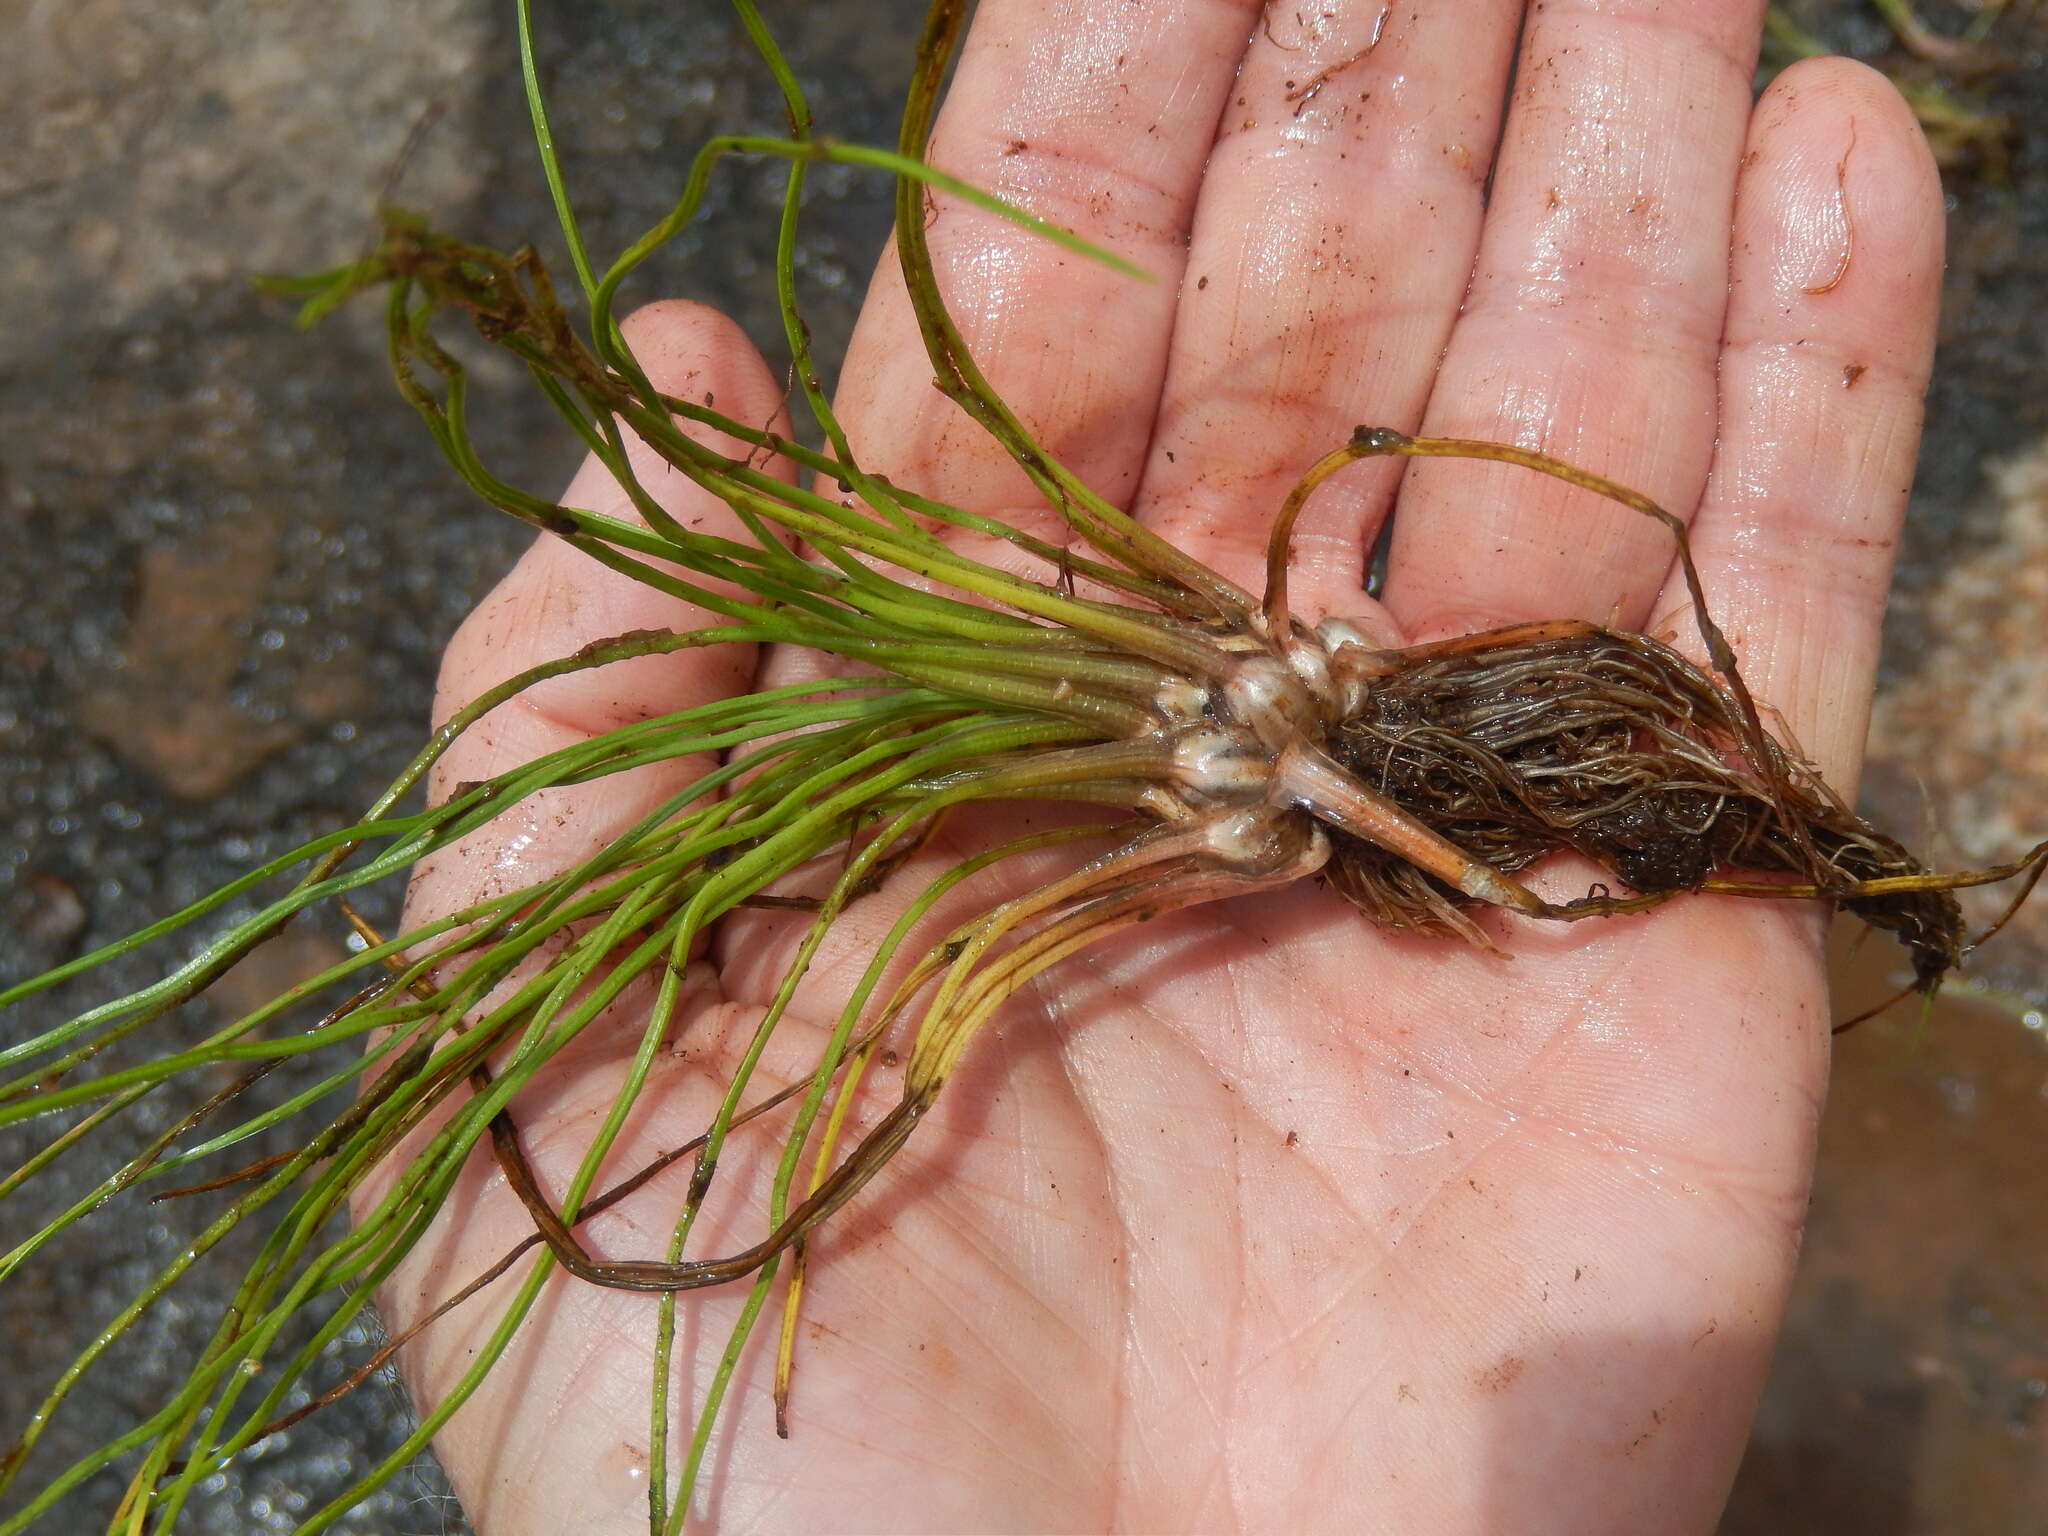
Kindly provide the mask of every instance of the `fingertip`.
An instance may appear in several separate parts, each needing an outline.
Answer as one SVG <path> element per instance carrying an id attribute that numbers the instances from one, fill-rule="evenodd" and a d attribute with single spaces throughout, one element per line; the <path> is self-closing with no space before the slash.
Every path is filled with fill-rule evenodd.
<path id="1" fill-rule="evenodd" d="M 1888 76 L 1868 64 L 1842 56 L 1822 56 L 1799 60 L 1776 75 L 1758 99 L 1752 118 L 1752 142 L 1761 136 L 1782 135 L 1787 126 L 1811 113 L 1863 121 L 1871 135 L 1864 145 L 1872 154 L 1895 153 L 1918 168 L 1916 177 L 1928 187 L 1938 187 L 1938 170 L 1911 106 Z"/>
<path id="2" fill-rule="evenodd" d="M 639 306 L 620 323 L 628 348 L 658 390 L 665 394 L 703 404 L 733 419 L 764 426 L 782 410 L 784 390 L 740 324 L 710 305 L 684 299 L 661 299 Z"/>
<path id="3" fill-rule="evenodd" d="M 714 613 L 606 567 L 560 539 L 544 535 L 462 624 L 444 654 L 436 707 L 439 721 L 497 683 L 541 663 L 572 654 L 591 641 L 637 630 L 689 630 L 719 621 Z M 549 679 L 487 716 L 451 748 L 434 775 L 437 784 L 488 777 L 525 760 L 635 720 L 696 706 L 745 686 L 753 667 L 753 647 L 729 643 L 669 656 L 642 657 Z M 699 404 L 752 427 L 787 431 L 782 387 L 737 323 L 700 302 L 668 300 L 642 306 L 621 323 L 625 342 L 657 391 Z M 629 432 L 626 456 L 639 486 L 683 526 L 714 535 L 744 540 L 747 530 L 722 502 Z M 633 499 L 602 460 L 588 456 L 561 497 L 563 504 L 626 520 L 640 520 Z M 613 819 L 695 773 L 693 762 L 679 762 L 637 779 L 631 793 L 612 783 L 603 794 Z M 743 461 L 758 450 L 744 440 L 685 419 L 680 429 L 720 454 Z M 565 833 L 539 856 L 542 862 L 567 859 L 580 850 Z M 762 467 L 788 478 L 786 459 Z M 585 817 L 598 836 L 609 819 Z"/>
<path id="4" fill-rule="evenodd" d="M 665 396 L 695 404 L 757 429 L 789 434 L 785 389 L 740 325 L 715 307 L 689 300 L 663 298 L 634 309 L 619 325 L 626 345 L 654 388 Z M 644 489 L 673 516 L 689 506 L 701 513 L 712 501 L 638 437 L 628 433 L 626 442 L 628 461 Z M 602 462 L 591 456 L 585 458 L 562 498 L 564 504 L 640 522 L 631 498 Z M 727 458 L 745 460 L 758 453 L 753 444 L 696 422 L 683 422 L 684 433 Z M 740 525 L 720 508 L 692 525 L 730 536 Z M 569 556 L 578 577 L 599 583 L 627 580 L 598 569 L 580 556 Z M 794 479 L 793 466 L 778 456 L 761 467 L 783 479 Z M 555 550 L 554 542 L 543 537 L 534 553 Z"/>
<path id="5" fill-rule="evenodd" d="M 1695 523 L 1693 545 L 1715 617 L 1734 640 L 1752 691 L 1775 706 L 1800 744 L 1840 792 L 1853 792 L 1867 716 L 1892 557 L 1911 484 L 1939 305 L 1944 209 L 1937 170 L 1910 108 L 1884 76 L 1851 60 L 1808 60 L 1781 73 L 1754 108 L 1742 162 L 1730 272 L 1731 296 L 1721 361 L 1721 433 L 1708 492 Z M 1682 611 L 1686 597 L 1674 580 L 1659 611 Z"/>
<path id="6" fill-rule="evenodd" d="M 1770 312 L 1820 324 L 1839 342 L 1883 341 L 1915 388 L 1927 373 L 1943 256 L 1944 208 L 1937 166 L 1911 109 L 1888 78 L 1864 64 L 1843 58 L 1815 58 L 1791 66 L 1774 80 L 1754 109 L 1738 195 L 1734 266 L 1736 323 Z"/>

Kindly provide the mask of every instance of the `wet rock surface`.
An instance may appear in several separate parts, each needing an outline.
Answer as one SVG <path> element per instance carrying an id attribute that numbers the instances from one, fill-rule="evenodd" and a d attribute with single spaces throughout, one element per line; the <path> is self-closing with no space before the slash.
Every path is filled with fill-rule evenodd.
<path id="1" fill-rule="evenodd" d="M 2048 442 L 1992 467 L 1987 490 L 1998 515 L 1992 543 L 1961 558 L 1927 589 L 1921 601 L 1932 643 L 1881 696 L 1872 721 L 1873 739 L 1880 744 L 1867 793 L 1895 827 L 1933 818 L 1930 858 L 1955 867 L 1987 867 L 2013 858 L 2043 837 L 2048 825 L 2048 563 Z M 2031 902 L 2018 912 L 1986 953 L 1986 972 L 2013 977 L 2021 987 L 2048 977 L 2048 903 Z M 1975 932 L 1990 927 L 2010 906 L 2010 888 L 1986 887 L 1957 893 Z"/>
<path id="2" fill-rule="evenodd" d="M 344 313 L 306 336 L 249 279 L 347 261 L 372 237 L 373 208 L 387 196 L 473 238 L 509 245 L 553 229 L 520 98 L 510 5 L 488 0 L 154 4 L 147 0 L 76 0 L 13 8 L 0 58 L 0 526 L 0 978 L 12 981 L 132 930 L 361 809 L 419 746 L 440 646 L 525 540 L 463 494 L 391 387 L 374 304 Z M 595 249 L 616 251 L 666 211 L 695 147 L 714 130 L 780 131 L 780 100 L 723 6 L 615 0 L 540 15 L 540 48 L 571 181 Z M 179 1251 L 187 1214 L 144 1207 L 83 1222 L 12 1283 L 0 1312 L 0 1420 L 13 1428 L 92 1328 Z M 385 1381 L 258 1447 L 203 1490 L 179 1528 L 219 1536 L 288 1529 L 402 1440 L 411 1415 L 396 1384 Z M 825 118 L 849 138 L 888 142 L 914 3 L 782 10 L 794 63 Z M 780 179 L 733 164 L 711 188 L 717 249 L 690 235 L 648 267 L 639 297 L 684 293 L 728 308 L 759 338 L 779 334 L 767 282 Z M 38 1463 L 55 1469 L 153 1409 L 204 1343 L 228 1268 L 100 1368 L 44 1442 Z M 887 226 L 877 181 L 825 167 L 812 178 L 813 234 L 803 271 L 822 358 L 837 355 Z M 480 438 L 500 473 L 519 483 L 561 482 L 576 452 L 510 367 L 478 358 Z M 186 1039 L 332 961 L 343 935 L 310 929 L 267 947 L 224 981 L 231 994 L 171 1023 Z M 429 1457 L 335 1529 L 365 1536 L 467 1529 Z M 114 995 L 152 976 L 163 956 L 115 964 L 93 995 Z M 89 1187 L 84 1166 L 52 1177 L 39 1208 L 50 1214 Z M 334 1350 L 322 1386 L 364 1352 L 359 1330 Z M 76 1507 L 110 1509 L 120 1489 L 104 1479 Z M 29 1140 L 0 1133 L 0 1162 L 19 1163 Z M 265 1087 L 280 1098 L 311 1080 L 281 1071 Z M 146 1116 L 127 1132 L 132 1147 L 165 1123 Z"/>
<path id="3" fill-rule="evenodd" d="M 369 239 L 371 208 L 387 195 L 475 238 L 510 244 L 552 228 L 519 97 L 509 6 L 486 0 L 155 4 L 150 0 L 72 0 L 16 7 L 0 63 L 0 562 L 0 975 L 11 979 L 113 939 L 359 810 L 418 745 L 439 645 L 524 541 L 461 494 L 388 384 L 372 306 L 302 336 L 248 278 L 346 260 Z M 2042 1483 L 2048 1264 L 2026 1222 L 2044 1206 L 2041 1035 L 2019 1021 L 2048 970 L 2048 903 L 1988 965 L 2016 1006 L 1874 1027 L 1843 1045 L 1798 1304 L 1728 1523 L 1730 1536 L 1825 1529 L 1912 1532 L 2046 1529 Z M 1970 861 L 2007 857 L 2044 828 L 2043 439 L 2048 437 L 2048 72 L 2043 21 L 2022 7 L 1993 37 L 2017 67 L 1969 87 L 2015 120 L 2002 175 L 1966 168 L 1953 183 L 1952 262 L 1927 451 L 1902 561 L 1871 780 L 1873 804 L 1916 844 L 1932 807 L 1936 853 Z M 578 208 L 598 250 L 615 250 L 667 209 L 692 148 L 713 130 L 779 127 L 772 88 L 720 6 L 591 0 L 540 18 L 542 62 Z M 182 1213 L 142 1209 L 88 1220 L 13 1281 L 0 1314 L 0 1421 L 15 1425 L 87 1330 L 179 1250 Z M 201 1495 L 182 1529 L 209 1534 L 285 1530 L 403 1438 L 407 1405 L 387 1382 L 262 1445 Z M 886 141 L 915 0 L 772 7 L 823 119 L 848 138 Z M 777 178 L 737 170 L 714 181 L 707 228 L 652 263 L 638 292 L 700 297 L 733 311 L 758 338 L 776 334 L 767 276 Z M 873 180 L 820 168 L 804 276 L 822 358 L 835 356 L 884 230 L 886 206 Z M 199 1294 L 102 1369 L 45 1444 L 44 1466 L 59 1465 L 155 1406 L 208 1331 Z M 507 479 L 544 485 L 567 474 L 573 448 L 502 364 L 482 365 L 483 444 Z M 361 1534 L 465 1530 L 429 1459 L 335 1528 Z M 310 975 L 339 951 L 340 933 L 309 929 L 228 981 L 245 996 Z M 1888 33 L 1854 3 L 1795 7 L 1833 45 L 1895 60 Z M 96 986 L 106 996 L 155 974 L 157 959 L 118 962 Z M 82 1167 L 46 1191 L 51 1209 L 86 1189 Z M 195 1036 L 222 1016 L 207 1004 L 174 1025 Z M 1966 13 L 1926 4 L 1933 25 L 1960 25 Z M 24 1138 L 4 1133 L 0 1164 L 20 1161 Z"/>
<path id="4" fill-rule="evenodd" d="M 2048 1131 L 2048 1046 L 2039 1009 L 2015 1008 L 1961 988 L 1943 997 L 1922 1029 L 1913 1009 L 1901 1009 L 1844 1037 L 1838 1045 L 1801 1268 L 1782 1343 L 1721 1536 L 1804 1536 L 1819 1531 L 1869 1536 L 2014 1536 L 2048 1530 L 2048 1241 L 2039 1150 Z M 1837 970 L 1839 1007 L 1850 1012 L 1886 995 L 1896 962 L 1873 942 L 1851 957 L 1852 926 L 1841 925 Z"/>

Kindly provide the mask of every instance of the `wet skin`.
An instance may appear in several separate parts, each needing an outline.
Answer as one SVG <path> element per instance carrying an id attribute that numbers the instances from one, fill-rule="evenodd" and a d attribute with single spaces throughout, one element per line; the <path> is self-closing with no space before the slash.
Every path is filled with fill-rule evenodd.
<path id="1" fill-rule="evenodd" d="M 1740 1453 L 1791 1280 L 1826 1075 L 1828 1014 L 1812 910 L 1718 899 L 1569 928 L 1484 916 L 1500 952 L 1382 934 L 1316 883 L 1162 919 L 1064 966 L 1014 1000 L 897 1161 L 819 1241 L 787 1442 L 773 1434 L 768 1348 L 743 1362 L 701 1493 L 709 1522 L 728 1530 L 1679 1531 L 1711 1528 Z M 935 162 L 1116 248 L 1162 278 L 1140 287 L 966 208 L 941 204 L 931 236 L 945 292 L 991 380 L 1054 453 L 1182 547 L 1256 590 L 1269 520 L 1299 472 L 1362 422 L 1535 446 L 1632 485 L 1689 518 L 1710 601 L 1755 690 L 1839 788 L 1853 790 L 1888 568 L 1917 442 L 1940 262 L 1941 194 L 1911 116 L 1880 77 L 1840 60 L 1803 63 L 1751 101 L 1761 4 L 1618 0 L 1260 9 L 1243 3 L 987 0 L 934 143 Z M 1355 617 L 1383 641 L 1420 641 L 1526 619 L 1578 618 L 1691 640 L 1665 534 L 1643 520 L 1511 467 L 1432 461 L 1357 465 L 1320 491 L 1295 533 L 1295 611 Z M 644 1531 L 650 1299 L 562 1281 L 438 1447 L 482 1532 Z M 848 358 L 839 406 L 866 467 L 965 506 L 1055 532 L 1008 460 L 935 392 L 894 268 L 885 260 Z M 443 783 L 474 779 L 620 722 L 798 676 L 810 658 L 727 648 L 566 677 L 494 715 L 443 763 Z M 601 636 L 697 618 L 543 540 L 457 635 L 443 673 L 444 713 L 500 678 Z M 695 1133 L 780 973 L 801 920 L 763 911 L 728 922 L 694 971 L 685 1028 L 617 1157 L 620 1170 Z M 422 871 L 412 911 L 424 916 L 577 861 L 699 768 L 686 762 L 546 799 Z M 672 303 L 641 312 L 628 334 L 660 387 L 753 422 L 774 416 L 782 385 L 720 316 Z M 630 1007 L 559 1062 L 515 1108 L 543 1183 L 565 1182 L 638 1037 Z M 483 1156 L 386 1297 L 400 1326 L 531 1230 Z M 798 1072 L 898 897 L 892 887 L 837 924 L 765 1069 Z M 617 1258 L 660 1253 L 681 1175 L 589 1224 L 590 1247 Z M 416 1393 L 445 1390 L 491 1322 L 488 1299 L 430 1330 L 405 1361 Z M 686 1300 L 679 1390 L 699 1394 L 740 1299 L 719 1291 Z M 684 522 L 726 532 L 725 512 L 660 468 L 648 480 Z M 923 871 L 1033 818 L 1006 811 L 950 828 Z M 1399 501 L 1384 607 L 1361 596 L 1367 551 Z M 565 499 L 613 512 L 625 499 L 587 467 Z M 1530 878 L 1555 898 L 1584 890 L 1585 870 L 1551 863 Z M 736 1245 L 737 1220 L 701 1233 L 700 1254 Z M 743 1188 L 759 1165 L 740 1151 L 722 1176 Z"/>

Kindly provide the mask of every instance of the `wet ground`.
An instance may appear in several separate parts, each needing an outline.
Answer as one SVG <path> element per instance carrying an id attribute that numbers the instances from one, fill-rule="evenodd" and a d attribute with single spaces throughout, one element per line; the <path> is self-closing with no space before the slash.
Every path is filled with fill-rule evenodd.
<path id="1" fill-rule="evenodd" d="M 1800 1536 L 1819 1531 L 1876 1536 L 2007 1536 L 2048 1530 L 2048 1229 L 2040 1149 L 2048 1132 L 2048 1059 L 2039 1022 L 1958 992 L 1939 1002 L 1923 1031 L 1913 1010 L 1901 1009 L 1846 1036 L 1838 1047 L 1807 1236 L 1793 1308 L 1722 1536 Z M 1838 997 L 1845 1015 L 1887 993 L 1893 959 L 1876 943 L 1850 958 L 1841 942 Z"/>
<path id="2" fill-rule="evenodd" d="M 286 306 L 252 292 L 252 273 L 313 270 L 356 254 L 385 195 L 478 239 L 509 245 L 553 227 L 520 99 L 510 5 L 493 0 L 210 0 L 170 7 L 148 0 L 16 1 L 0 61 L 0 498 L 0 973 L 11 980 L 131 930 L 361 808 L 417 748 L 440 645 L 525 540 L 462 493 L 391 386 L 374 304 L 303 336 Z M 688 155 L 715 130 L 779 131 L 779 101 L 723 5 L 611 0 L 554 12 L 540 44 L 579 209 L 597 250 L 618 249 L 664 213 Z M 145 1216 L 95 1224 L 10 1288 L 0 1315 L 0 1422 L 16 1427 L 92 1319 L 105 1318 L 178 1248 L 179 1229 Z M 202 1499 L 183 1529 L 223 1536 L 284 1529 L 402 1438 L 405 1403 L 383 1386 L 272 1440 Z M 901 48 L 921 5 L 865 3 L 809 10 L 790 52 L 822 114 L 850 139 L 891 142 Z M 758 337 L 777 333 L 767 274 L 779 180 L 734 169 L 711 192 L 717 250 L 686 237 L 649 270 L 643 295 L 683 293 L 726 307 Z M 887 225 L 879 184 L 828 168 L 816 176 L 805 276 L 821 357 L 837 355 Z M 75 1416 L 51 1431 L 44 1466 L 61 1466 L 152 1406 L 206 1335 L 198 1307 L 158 1326 L 87 1388 Z M 561 483 L 576 455 L 546 411 L 504 366 L 485 363 L 485 445 L 515 483 Z M 429 1460 L 338 1527 L 365 1536 L 466 1529 Z M 230 983 L 247 1001 L 318 968 L 340 943 L 333 930 L 304 932 Z M 18 1163 L 24 1142 L 0 1133 L 0 1162 Z M 84 1188 L 58 1179 L 45 1194 L 53 1206 Z M 108 983 L 139 984 L 146 968 L 118 967 Z"/>
<path id="3" fill-rule="evenodd" d="M 0 972 L 13 977 L 128 931 L 367 802 L 416 745 L 439 644 L 522 540 L 460 496 L 387 383 L 373 314 L 349 313 L 307 338 L 246 277 L 328 264 L 362 247 L 368 209 L 386 192 L 475 237 L 509 243 L 550 227 L 516 89 L 508 6 L 485 0 L 154 4 L 154 0 L 14 0 L 0 84 L 0 652 Z M 2048 900 L 1988 963 L 2003 1004 L 1946 1006 L 1923 1037 L 1906 1020 L 1870 1026 L 1841 1047 L 1799 1300 L 1725 1531 L 2048 1532 L 2048 1171 L 2048 1051 L 2024 1017 L 2048 977 Z M 1884 817 L 1958 862 L 2007 857 L 2048 818 L 2048 183 L 2048 22 L 2021 3 L 1991 35 L 2015 67 L 1966 86 L 1965 106 L 2009 115 L 2008 132 L 1958 144 L 1941 368 L 1892 623 L 1869 798 Z M 670 171 L 713 128 L 776 127 L 776 103 L 718 5 L 589 0 L 543 31 L 543 60 L 579 206 L 599 249 L 615 248 L 662 212 Z M 36 1280 L 14 1281 L 0 1319 L 0 1422 L 16 1424 L 87 1318 L 102 1317 L 182 1240 L 167 1222 L 97 1223 Z M 209 1493 L 188 1528 L 224 1534 L 290 1528 L 306 1497 L 396 1442 L 405 1408 L 390 1388 L 364 1394 L 272 1443 Z M 883 140 L 914 0 L 804 6 L 795 62 L 836 132 Z M 735 174 L 716 183 L 711 224 L 754 241 L 707 251 L 687 240 L 648 274 L 644 291 L 705 297 L 771 335 L 765 276 L 773 178 Z M 819 174 L 806 276 L 822 356 L 834 356 L 883 230 L 884 203 L 867 181 Z M 131 1420 L 201 1340 L 199 1311 L 167 1320 L 97 1386 L 52 1460 Z M 566 474 L 571 450 L 502 370 L 485 441 L 507 479 L 543 485 Z M 338 1528 L 363 1534 L 463 1530 L 429 1462 Z M 1930 80 L 1856 0 L 1791 8 L 1828 41 Z M 315 968 L 339 936 L 310 931 L 233 984 L 248 993 Z M 1968 15 L 1930 3 L 1929 22 L 1953 32 Z"/>

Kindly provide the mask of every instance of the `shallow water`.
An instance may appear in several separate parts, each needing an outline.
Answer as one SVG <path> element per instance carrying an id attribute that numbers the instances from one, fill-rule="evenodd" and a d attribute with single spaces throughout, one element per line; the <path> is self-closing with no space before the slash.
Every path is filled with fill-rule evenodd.
<path id="1" fill-rule="evenodd" d="M 2048 1190 L 2038 1151 L 2048 1136 L 2048 1047 L 2040 1014 L 1991 1005 L 1960 990 L 1938 1001 L 1922 1030 L 1915 1009 L 1905 1007 L 1846 1036 L 1838 1047 L 1805 1248 L 1785 1335 L 1726 1521 L 1723 1536 L 1764 1536 L 1821 1531 L 1989 1536 L 2048 1530 L 2048 1225 L 2040 1220 Z M 1845 1015 L 1897 986 L 1890 946 L 1871 942 L 1853 957 L 1838 944 L 1838 996 Z"/>

